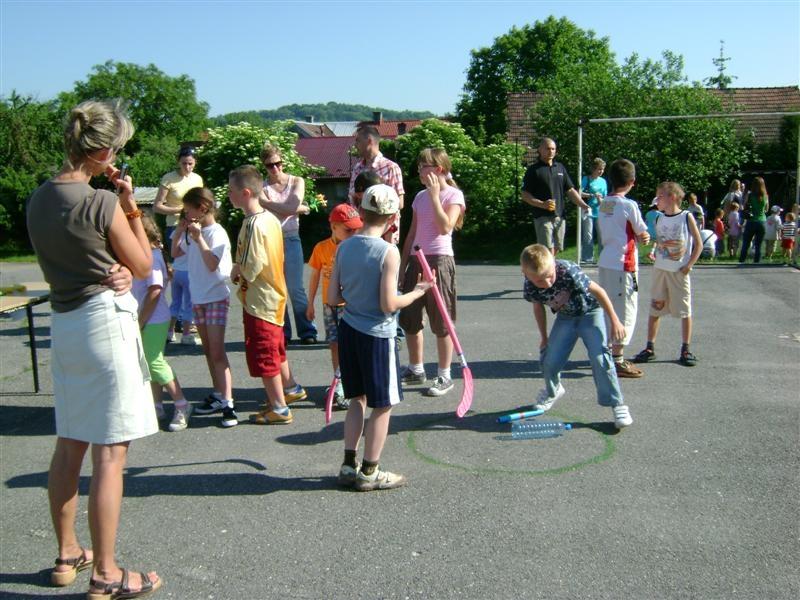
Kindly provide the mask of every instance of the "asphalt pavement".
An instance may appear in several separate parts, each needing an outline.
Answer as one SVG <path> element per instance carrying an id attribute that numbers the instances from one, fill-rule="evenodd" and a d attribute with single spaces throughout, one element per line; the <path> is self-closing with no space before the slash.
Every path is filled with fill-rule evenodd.
<path id="1" fill-rule="evenodd" d="M 461 392 L 460 369 L 454 365 L 456 389 L 444 398 L 426 398 L 421 387 L 411 388 L 393 415 L 382 464 L 409 477 L 407 488 L 366 494 L 336 488 L 335 477 L 342 457 L 343 413 L 335 411 L 331 425 L 324 426 L 323 394 L 332 374 L 326 345 L 289 347 L 290 364 L 311 399 L 294 405 L 292 426 L 256 426 L 245 422 L 265 397 L 259 382 L 247 375 L 239 305 L 233 300 L 226 340 L 241 425 L 227 430 L 219 426 L 219 416 L 194 417 L 184 433 L 163 432 L 131 443 L 118 541 L 119 563 L 138 570 L 157 570 L 165 584 L 154 598 L 199 599 L 340 598 L 344 599 L 501 598 L 582 599 L 786 599 L 800 597 L 800 424 L 798 402 L 800 271 L 788 267 L 708 265 L 693 270 L 696 368 L 679 366 L 680 323 L 664 318 L 653 361 L 640 379 L 621 381 L 635 423 L 617 434 L 610 409 L 598 406 L 585 351 L 578 343 L 564 377 L 565 394 L 550 413 L 575 425 L 563 438 L 509 441 L 509 426 L 495 423 L 498 415 L 530 406 L 541 385 L 537 335 L 530 305 L 522 299 L 519 268 L 481 265 L 458 265 L 458 333 L 476 381 L 472 411 L 460 420 L 454 414 Z M 51 589 L 48 576 L 57 552 L 47 504 L 47 470 L 55 438 L 49 361 L 49 304 L 35 308 L 42 392 L 33 394 L 25 320 L 0 319 L 0 598 L 84 598 L 89 582 L 85 572 L 67 589 Z M 210 381 L 200 349 L 170 344 L 166 353 L 190 400 L 199 401 L 208 393 Z M 641 268 L 640 316 L 628 356 L 644 347 L 651 266 Z M 0 264 L 0 285 L 41 278 L 35 265 Z M 90 465 L 83 466 L 78 529 L 82 542 L 90 544 L 86 517 Z M 435 374 L 435 344 L 429 333 L 425 341 L 428 376 Z"/>

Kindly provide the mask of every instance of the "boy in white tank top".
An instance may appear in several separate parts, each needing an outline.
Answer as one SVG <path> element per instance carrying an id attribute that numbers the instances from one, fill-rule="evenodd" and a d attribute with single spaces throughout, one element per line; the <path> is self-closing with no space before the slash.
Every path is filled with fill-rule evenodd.
<path id="1" fill-rule="evenodd" d="M 680 365 L 695 366 L 696 358 L 689 350 L 692 332 L 690 271 L 698 259 L 703 247 L 699 229 L 691 213 L 680 209 L 684 191 L 678 183 L 664 181 L 658 188 L 658 209 L 664 213 L 657 220 L 655 226 L 657 236 L 653 251 L 655 259 L 652 280 L 650 314 L 648 322 L 648 345 L 632 360 L 638 364 L 655 360 L 654 344 L 659 328 L 659 320 L 662 315 L 669 314 L 682 320 L 682 344 L 679 357 Z"/>

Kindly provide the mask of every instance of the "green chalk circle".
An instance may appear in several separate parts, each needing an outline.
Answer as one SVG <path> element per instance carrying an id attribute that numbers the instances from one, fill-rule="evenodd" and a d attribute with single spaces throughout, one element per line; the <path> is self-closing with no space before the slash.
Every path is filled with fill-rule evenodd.
<path id="1" fill-rule="evenodd" d="M 557 475 L 575 471 L 609 460 L 616 451 L 613 423 L 587 423 L 559 413 L 549 413 L 537 420 L 560 419 L 573 425 L 573 429 L 559 438 L 511 441 L 510 426 L 496 425 L 496 418 L 503 413 L 470 413 L 461 420 L 452 415 L 439 416 L 424 423 L 418 428 L 409 432 L 406 442 L 409 450 L 416 456 L 429 464 L 474 474 L 540 476 Z"/>

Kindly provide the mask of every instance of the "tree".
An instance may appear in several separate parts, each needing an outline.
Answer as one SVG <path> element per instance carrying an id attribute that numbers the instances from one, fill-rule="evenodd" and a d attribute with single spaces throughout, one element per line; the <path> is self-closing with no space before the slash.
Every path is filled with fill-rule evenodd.
<path id="1" fill-rule="evenodd" d="M 178 141 L 196 140 L 208 125 L 208 104 L 197 100 L 194 80 L 186 75 L 174 77 L 168 76 L 152 64 L 143 67 L 132 63 L 123 63 L 110 60 L 103 64 L 95 66 L 86 81 L 76 82 L 74 90 L 60 95 L 60 100 L 65 110 L 82 101 L 89 99 L 123 98 L 130 103 L 129 111 L 137 133 L 126 148 L 128 155 L 137 154 L 144 139 L 171 138 Z M 169 151 L 176 152 L 178 147 L 174 146 Z"/>
<path id="2" fill-rule="evenodd" d="M 719 89 L 727 89 L 736 77 L 732 76 L 726 74 L 726 63 L 731 60 L 730 57 L 724 57 L 724 40 L 720 40 L 720 54 L 718 58 L 711 60 L 717 69 L 717 75 L 712 77 L 706 78 L 703 82 L 709 87 L 715 87 Z"/>
<path id="3" fill-rule="evenodd" d="M 242 220 L 242 213 L 232 207 L 227 196 L 228 175 L 230 171 L 239 166 L 247 164 L 256 165 L 266 178 L 260 158 L 261 151 L 266 141 L 279 148 L 282 156 L 283 167 L 286 172 L 305 178 L 306 184 L 306 200 L 312 200 L 315 194 L 312 176 L 323 170 L 309 165 L 295 149 L 297 135 L 288 130 L 289 122 L 276 122 L 259 127 L 246 123 L 208 129 L 208 142 L 200 148 L 198 154 L 198 171 L 203 177 L 205 185 L 213 191 L 220 205 L 218 219 L 232 235 L 237 233 Z"/>
<path id="4" fill-rule="evenodd" d="M 753 160 L 750 166 L 761 168 L 768 164 L 771 168 L 784 169 L 790 171 L 795 169 L 797 165 L 798 139 L 800 132 L 800 116 L 784 116 L 781 120 L 778 141 L 755 145 Z"/>
<path id="5" fill-rule="evenodd" d="M 29 244 L 25 219 L 25 201 L 36 188 L 59 169 L 64 157 L 62 133 L 63 129 L 62 116 L 55 102 L 39 102 L 30 97 L 23 97 L 12 91 L 10 97 L 0 100 L 0 237 L 3 241 L 3 245 L 18 248 L 27 248 Z"/>
<path id="6" fill-rule="evenodd" d="M 409 132 L 381 146 L 394 155 L 403 172 L 406 203 L 404 224 L 409 226 L 411 218 L 411 201 L 423 187 L 418 177 L 417 160 L 420 151 L 426 147 L 443 148 L 451 159 L 453 177 L 464 193 L 467 201 L 467 211 L 463 231 L 465 236 L 506 232 L 518 222 L 514 218 L 518 203 L 515 192 L 515 185 L 522 175 L 522 166 L 514 145 L 505 143 L 480 146 L 471 139 L 460 125 L 431 118 Z"/>
<path id="7" fill-rule="evenodd" d="M 135 137 L 137 152 L 131 156 L 129 148 L 125 148 L 125 153 L 130 156 L 128 160 L 131 176 L 136 187 L 142 186 L 159 187 L 162 176 L 176 167 L 176 159 L 180 141 L 173 136 L 167 135 L 160 136 L 146 132 L 142 133 L 136 132 Z"/>
<path id="8" fill-rule="evenodd" d="M 248 122 L 261 127 L 267 122 L 281 120 L 296 120 L 305 121 L 309 116 L 313 116 L 317 122 L 328 121 L 359 121 L 372 120 L 373 112 L 380 111 L 385 119 L 421 119 L 433 117 L 433 113 L 422 111 L 394 110 L 357 104 L 349 104 L 334 102 L 312 104 L 296 104 L 286 105 L 270 110 L 248 111 L 228 113 L 213 118 L 216 125 L 220 126 L 242 122 Z"/>
<path id="9" fill-rule="evenodd" d="M 532 118 L 534 129 L 557 139 L 561 149 L 560 159 L 575 173 L 576 169 L 577 124 L 580 119 L 608 117 L 684 115 L 706 114 L 724 112 L 720 102 L 698 83 L 688 85 L 683 70 L 683 58 L 670 52 L 664 52 L 661 61 L 641 60 L 634 53 L 622 66 L 611 69 L 609 79 L 592 74 L 584 79 L 560 78 L 552 79 L 544 93 L 544 98 L 535 106 Z M 712 183 L 727 179 L 747 158 L 746 145 L 736 135 L 733 121 L 726 119 L 684 120 L 591 124 L 585 128 L 584 157 L 602 156 L 609 162 L 622 156 L 631 160 L 637 165 L 637 182 L 633 195 L 646 198 L 652 197 L 659 182 L 667 179 L 680 182 L 686 189 L 698 192 L 706 190 Z"/>
<path id="10" fill-rule="evenodd" d="M 610 49 L 608 38 L 597 39 L 593 31 L 584 31 L 566 18 L 557 19 L 551 16 L 545 20 L 518 28 L 514 27 L 507 33 L 495 39 L 490 47 L 473 50 L 462 97 L 457 106 L 457 118 L 474 139 L 483 142 L 483 134 L 490 137 L 505 136 L 507 129 L 506 103 L 508 92 L 542 91 L 546 84 L 558 76 L 580 78 L 591 75 L 600 76 L 607 74 L 614 65 L 614 56 Z"/>

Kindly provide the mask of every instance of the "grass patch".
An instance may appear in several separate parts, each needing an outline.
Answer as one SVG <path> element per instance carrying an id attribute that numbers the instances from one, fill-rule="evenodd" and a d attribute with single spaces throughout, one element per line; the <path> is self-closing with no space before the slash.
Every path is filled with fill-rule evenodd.
<path id="1" fill-rule="evenodd" d="M 35 254 L 17 254 L 9 252 L 8 254 L 0 252 L 0 261 L 15 263 L 37 262 L 37 258 Z"/>

